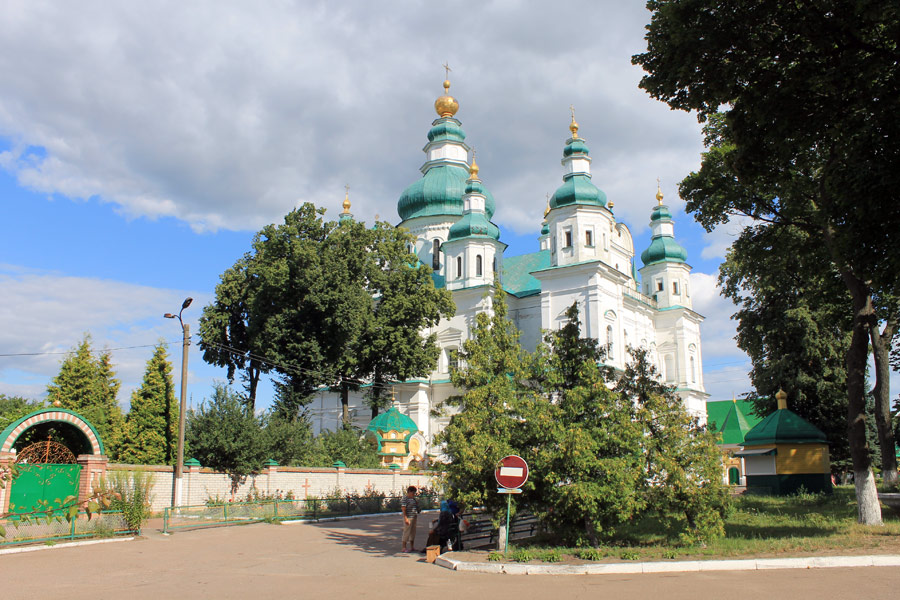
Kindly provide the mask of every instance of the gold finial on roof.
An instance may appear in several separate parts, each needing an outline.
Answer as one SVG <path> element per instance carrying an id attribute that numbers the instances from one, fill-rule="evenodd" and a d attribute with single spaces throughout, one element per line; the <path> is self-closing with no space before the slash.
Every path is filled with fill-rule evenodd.
<path id="1" fill-rule="evenodd" d="M 391 388 L 391 399 L 392 407 L 396 405 L 396 393 L 395 388 L 393 385 Z"/>
<path id="2" fill-rule="evenodd" d="M 551 209 L 550 202 L 550 193 L 546 193 L 546 206 L 544 212 L 544 218 L 546 219 Z"/>
<path id="3" fill-rule="evenodd" d="M 59 399 L 59 390 L 56 390 L 56 398 L 53 402 L 52 405 L 57 408 L 61 408 L 62 407 L 62 403 Z"/>
<path id="4" fill-rule="evenodd" d="M 787 395 L 783 389 L 779 389 L 779 391 L 775 394 L 777 405 L 778 410 L 787 409 Z"/>
<path id="5" fill-rule="evenodd" d="M 342 204 L 343 208 L 343 214 L 349 214 L 349 210 L 351 206 L 349 199 L 349 192 L 350 186 L 345 184 L 345 198 Z"/>
<path id="6" fill-rule="evenodd" d="M 446 72 L 446 78 L 443 83 L 444 91 L 444 95 L 438 98 L 435 102 L 435 109 L 438 115 L 443 118 L 454 116 L 458 109 L 459 105 L 456 99 L 449 95 L 450 82 L 449 79 L 449 72 L 452 70 L 447 62 L 443 66 Z"/>
<path id="7" fill-rule="evenodd" d="M 657 191 L 656 196 L 655 196 L 657 200 L 659 205 L 662 205 L 663 199 L 663 194 L 661 191 L 660 184 L 660 180 L 658 176 L 657 179 Z"/>
<path id="8" fill-rule="evenodd" d="M 736 396 L 733 392 L 733 403 L 736 403 Z"/>
<path id="9" fill-rule="evenodd" d="M 579 126 L 575 119 L 575 115 L 574 106 L 570 105 L 571 118 L 571 122 L 569 128 L 572 134 L 572 139 L 579 139 L 577 134 Z"/>
<path id="10" fill-rule="evenodd" d="M 476 159 L 476 152 L 473 147 L 472 154 L 472 162 L 469 168 L 469 180 L 478 180 L 478 176 L 480 168 L 477 164 Z"/>

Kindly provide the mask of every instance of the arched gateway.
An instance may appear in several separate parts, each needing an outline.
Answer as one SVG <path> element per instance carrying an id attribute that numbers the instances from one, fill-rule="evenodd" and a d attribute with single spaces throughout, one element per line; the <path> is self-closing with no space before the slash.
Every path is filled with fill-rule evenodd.
<path id="1" fill-rule="evenodd" d="M 47 502 L 50 509 L 56 504 L 55 500 L 74 495 L 82 499 L 88 497 L 106 470 L 107 459 L 101 439 L 96 429 L 80 415 L 70 410 L 53 407 L 36 411 L 13 422 L 0 433 L 0 468 L 16 464 L 20 473 L 10 486 L 0 490 L 0 512 L 31 512 L 42 500 Z"/>

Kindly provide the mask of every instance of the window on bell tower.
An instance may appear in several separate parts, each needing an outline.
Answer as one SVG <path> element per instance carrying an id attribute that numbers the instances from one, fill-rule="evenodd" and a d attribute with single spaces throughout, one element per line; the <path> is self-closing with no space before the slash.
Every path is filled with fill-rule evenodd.
<path id="1" fill-rule="evenodd" d="M 476 270 L 475 276 L 477 277 L 481 277 L 483 273 L 482 256 L 477 254 L 476 259 L 476 265 L 475 272 Z"/>
<path id="2" fill-rule="evenodd" d="M 440 270 L 440 249 L 441 243 L 439 239 L 433 240 L 432 259 L 432 267 L 434 271 Z"/>
<path id="3" fill-rule="evenodd" d="M 456 262 L 456 277 L 461 279 L 462 275 L 462 257 L 457 257 Z"/>

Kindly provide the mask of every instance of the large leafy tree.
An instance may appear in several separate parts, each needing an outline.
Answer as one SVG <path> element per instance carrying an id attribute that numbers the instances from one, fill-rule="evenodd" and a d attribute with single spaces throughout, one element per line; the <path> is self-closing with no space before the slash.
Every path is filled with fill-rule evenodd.
<path id="1" fill-rule="evenodd" d="M 465 341 L 459 356 L 464 367 L 451 371 L 451 382 L 464 393 L 447 399 L 444 409 L 452 415 L 449 423 L 437 437 L 436 442 L 443 445 L 443 452 L 449 461 L 445 468 L 448 486 L 455 498 L 470 507 L 484 506 L 496 515 L 506 510 L 506 501 L 497 494 L 493 471 L 504 456 L 522 451 L 526 405 L 529 395 L 526 383 L 528 375 L 527 357 L 518 342 L 519 332 L 507 317 L 507 307 L 502 289 L 495 281 L 490 310 L 477 314 L 471 338 Z"/>
<path id="2" fill-rule="evenodd" d="M 231 481 L 232 498 L 240 485 L 251 474 L 259 471 L 267 457 L 267 448 L 260 419 L 254 415 L 243 396 L 226 386 L 215 385 L 212 397 L 204 401 L 199 408 L 187 415 L 186 430 L 186 444 L 192 457 L 196 459 L 203 465 L 228 474 Z"/>
<path id="3" fill-rule="evenodd" d="M 709 230 L 736 215 L 745 215 L 776 227 L 793 226 L 803 229 L 827 254 L 849 294 L 846 310 L 851 319 L 851 338 L 846 354 L 849 447 L 855 472 L 859 520 L 870 525 L 882 522 L 865 435 L 866 366 L 871 335 L 888 316 L 878 313 L 879 298 L 896 295 L 900 286 L 900 254 L 894 250 L 894 238 L 900 224 L 900 206 L 883 200 L 891 198 L 900 183 L 900 121 L 895 118 L 900 110 L 900 6 L 875 0 L 824 0 L 817 2 L 735 0 L 725 5 L 715 0 L 651 0 L 646 4 L 653 13 L 647 36 L 648 50 L 632 59 L 648 71 L 640 86 L 674 108 L 697 112 L 702 121 L 723 111 L 723 122 L 703 159 L 701 170 L 683 182 L 680 191 L 701 224 Z"/>
<path id="4" fill-rule="evenodd" d="M 448 291 L 435 289 L 427 267 L 418 263 L 407 247 L 413 239 L 405 232 L 382 222 L 370 227 L 350 219 L 334 222 L 323 221 L 322 210 L 306 204 L 286 215 L 283 224 L 264 227 L 254 238 L 252 251 L 222 276 L 215 303 L 205 308 L 201 323 L 201 346 L 206 360 L 229 366 L 231 376 L 236 369 L 246 369 L 250 381 L 269 368 L 278 374 L 278 406 L 283 414 L 297 413 L 315 389 L 326 385 L 340 390 L 345 424 L 349 424 L 349 392 L 365 381 L 374 379 L 382 391 L 387 381 L 424 375 L 434 368 L 439 351 L 432 336 L 424 336 L 420 333 L 454 311 Z"/>
<path id="5" fill-rule="evenodd" d="M 179 408 L 175 398 L 171 364 L 168 358 L 165 344 L 161 343 L 155 349 L 146 366 L 142 385 L 132 393 L 130 410 L 126 419 L 124 438 L 119 455 L 121 461 L 135 464 L 174 464 L 176 459 Z"/>
<path id="6" fill-rule="evenodd" d="M 116 378 L 112 367 L 110 354 L 106 351 L 96 356 L 92 348 L 90 336 L 85 336 L 81 343 L 68 354 L 61 364 L 59 372 L 47 387 L 48 398 L 52 401 L 59 401 L 62 407 L 77 412 L 94 425 L 101 437 L 108 455 L 117 459 L 124 427 L 124 417 L 117 400 L 117 395 L 121 384 Z"/>
<path id="7" fill-rule="evenodd" d="M 44 407 L 45 403 L 41 401 L 30 400 L 23 397 L 15 396 L 8 396 L 4 394 L 0 394 L 0 430 L 22 417 L 28 414 Z"/>
<path id="8" fill-rule="evenodd" d="M 809 234 L 796 226 L 772 227 L 766 223 L 745 228 L 733 244 L 720 268 L 719 282 L 723 294 L 737 304 L 737 344 L 751 359 L 754 406 L 757 414 L 766 415 L 775 409 L 775 393 L 782 388 L 789 393 L 790 408 L 824 431 L 829 439 L 832 461 L 846 461 L 849 456 L 846 429 L 847 398 L 845 357 L 850 341 L 851 316 L 847 310 L 849 294 L 822 248 L 811 243 Z"/>

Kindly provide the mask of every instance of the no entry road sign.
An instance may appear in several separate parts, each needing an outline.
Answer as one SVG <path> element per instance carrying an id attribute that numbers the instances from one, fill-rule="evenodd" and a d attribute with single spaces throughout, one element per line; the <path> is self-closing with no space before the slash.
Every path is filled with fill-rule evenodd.
<path id="1" fill-rule="evenodd" d="M 495 471 L 495 478 L 498 484 L 503 488 L 512 489 L 520 488 L 528 479 L 528 466 L 524 459 L 515 455 L 510 455 L 502 458 Z"/>

